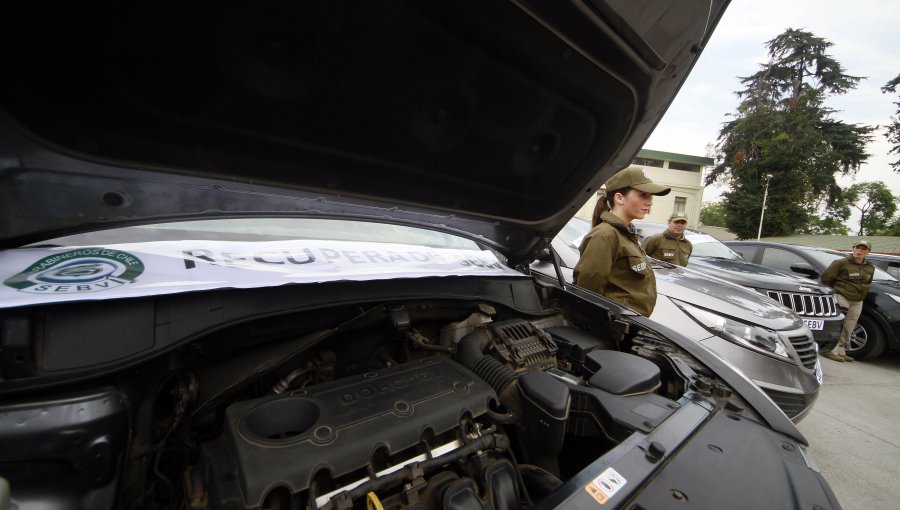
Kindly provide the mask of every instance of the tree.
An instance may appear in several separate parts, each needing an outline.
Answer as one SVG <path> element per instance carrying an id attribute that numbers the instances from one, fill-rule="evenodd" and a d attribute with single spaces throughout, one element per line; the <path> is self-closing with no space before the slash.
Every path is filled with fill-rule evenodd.
<path id="1" fill-rule="evenodd" d="M 900 172 L 900 100 L 893 103 L 898 107 L 895 115 L 891 117 L 891 123 L 886 126 L 885 138 L 894 146 L 889 150 L 889 154 L 894 154 L 898 156 L 897 161 L 892 162 L 891 165 L 895 172 Z M 897 92 L 897 88 L 900 83 L 900 73 L 897 76 L 881 88 L 882 92 L 887 93 L 893 93 Z"/>
<path id="2" fill-rule="evenodd" d="M 872 235 L 885 236 L 892 236 L 896 237 L 900 236 L 900 216 L 892 220 L 887 226 L 872 233 Z"/>
<path id="3" fill-rule="evenodd" d="M 709 226 L 726 227 L 726 213 L 724 204 L 720 202 L 714 203 L 706 203 L 701 207 L 700 218 L 701 223 L 705 226 Z"/>
<path id="4" fill-rule="evenodd" d="M 842 94 L 856 87 L 862 78 L 846 74 L 842 66 L 826 52 L 832 43 L 807 31 L 789 29 L 766 43 L 770 60 L 754 75 L 739 78 L 744 88 L 736 93 L 742 99 L 731 121 L 725 123 L 719 135 L 717 164 L 705 179 L 707 185 L 720 181 L 729 182 L 731 190 L 723 194 L 728 228 L 741 238 L 756 237 L 765 186 L 765 175 L 771 174 L 763 232 L 766 236 L 789 235 L 814 226 L 831 230 L 841 224 L 840 208 L 833 207 L 841 192 L 835 175 L 854 174 L 868 157 L 864 150 L 871 137 L 872 127 L 849 124 L 833 118 L 835 111 L 824 105 L 829 95 Z M 831 211 L 822 223 L 815 211 Z"/>
<path id="5" fill-rule="evenodd" d="M 897 209 L 897 201 L 888 187 L 882 181 L 857 183 L 851 186 L 844 192 L 844 199 L 847 204 L 861 212 L 860 225 L 857 235 L 871 235 L 877 231 L 887 229 Z"/>

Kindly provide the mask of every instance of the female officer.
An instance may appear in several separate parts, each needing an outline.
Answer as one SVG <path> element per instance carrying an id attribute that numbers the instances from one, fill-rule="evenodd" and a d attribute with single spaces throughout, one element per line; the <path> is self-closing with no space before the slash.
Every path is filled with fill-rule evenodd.
<path id="1" fill-rule="evenodd" d="M 599 199 L 592 218 L 592 229 L 584 238 L 580 247 L 581 257 L 574 270 L 574 279 L 576 284 L 614 300 L 646 316 L 652 313 L 656 300 L 656 285 L 654 273 L 640 244 L 632 220 L 641 219 L 649 212 L 654 195 L 667 195 L 671 189 L 652 182 L 641 168 L 634 167 L 623 170 L 612 176 L 605 184 L 606 194 Z"/>

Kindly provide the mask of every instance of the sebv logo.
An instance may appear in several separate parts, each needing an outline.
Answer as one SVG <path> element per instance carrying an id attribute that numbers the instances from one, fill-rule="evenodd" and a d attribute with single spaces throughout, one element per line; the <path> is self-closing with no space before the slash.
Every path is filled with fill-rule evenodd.
<path id="1" fill-rule="evenodd" d="M 95 292 L 117 287 L 133 282 L 144 270 L 144 265 L 138 257 L 126 252 L 103 248 L 91 247 L 72 250 L 46 257 L 36 262 L 26 269 L 4 281 L 5 285 L 23 292 L 34 293 L 72 293 Z"/>

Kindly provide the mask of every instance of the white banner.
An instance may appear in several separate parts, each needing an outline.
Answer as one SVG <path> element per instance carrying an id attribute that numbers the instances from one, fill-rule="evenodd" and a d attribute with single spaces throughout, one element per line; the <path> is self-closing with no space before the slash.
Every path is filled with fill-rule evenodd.
<path id="1" fill-rule="evenodd" d="M 413 245 L 339 241 L 291 241 L 264 242 L 178 241 L 120 244 L 106 246 L 16 249 L 0 252 L 0 269 L 4 283 L 0 288 L 0 309 L 35 304 L 145 296 L 225 288 L 254 288 L 283 285 L 340 281 L 355 281 L 442 276 L 524 276 L 505 266 L 489 251 L 431 248 Z"/>

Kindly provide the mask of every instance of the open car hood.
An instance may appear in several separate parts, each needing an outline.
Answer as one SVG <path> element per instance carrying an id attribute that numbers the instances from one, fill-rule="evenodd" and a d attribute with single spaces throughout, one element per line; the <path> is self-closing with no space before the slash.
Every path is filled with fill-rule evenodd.
<path id="1" fill-rule="evenodd" d="M 660 119 L 693 66 L 727 4 L 727 0 L 612 1 L 560 1 L 248 3 L 73 3 L 51 9 L 23 2 L 7 10 L 0 49 L 5 67 L 0 87 L 0 247 L 16 247 L 63 235 L 120 226 L 197 218 L 255 216 L 311 216 L 361 218 L 434 228 L 471 237 L 503 253 L 513 265 L 530 260 L 612 173 L 628 165 Z"/>

